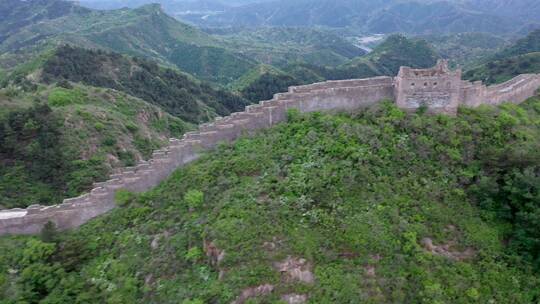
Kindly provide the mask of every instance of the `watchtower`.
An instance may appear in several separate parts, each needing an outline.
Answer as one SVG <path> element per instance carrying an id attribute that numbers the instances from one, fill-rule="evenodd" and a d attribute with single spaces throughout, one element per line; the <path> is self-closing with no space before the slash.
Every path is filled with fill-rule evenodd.
<path id="1" fill-rule="evenodd" d="M 435 67 L 427 69 L 413 69 L 409 67 L 401 67 L 394 84 L 396 103 L 399 108 L 412 111 L 425 106 L 429 112 L 439 113 L 456 114 L 460 100 L 461 80 L 462 70 L 450 71 L 447 60 L 439 60 Z"/>

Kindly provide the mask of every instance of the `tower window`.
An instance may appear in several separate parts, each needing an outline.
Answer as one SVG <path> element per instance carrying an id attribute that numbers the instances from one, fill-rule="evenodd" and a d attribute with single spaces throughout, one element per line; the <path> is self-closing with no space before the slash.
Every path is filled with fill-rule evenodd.
<path id="1" fill-rule="evenodd" d="M 424 86 L 427 87 L 428 85 L 427 81 L 426 83 L 425 81 Z"/>
<path id="2" fill-rule="evenodd" d="M 433 85 L 436 86 L 439 84 L 436 82 L 434 82 Z"/>
<path id="3" fill-rule="evenodd" d="M 415 83 L 411 83 L 411 87 L 414 87 L 415 85 Z"/>

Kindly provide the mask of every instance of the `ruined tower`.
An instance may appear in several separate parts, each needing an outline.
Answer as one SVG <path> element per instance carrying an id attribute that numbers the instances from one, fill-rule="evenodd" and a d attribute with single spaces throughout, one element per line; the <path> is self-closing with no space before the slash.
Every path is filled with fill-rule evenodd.
<path id="1" fill-rule="evenodd" d="M 427 69 L 413 69 L 409 67 L 401 67 L 397 76 L 394 80 L 394 92 L 397 106 L 406 110 L 414 110 L 424 106 L 431 112 L 440 113 L 455 114 L 460 101 L 461 81 L 461 70 L 449 71 L 447 60 L 439 60 L 435 67 Z"/>

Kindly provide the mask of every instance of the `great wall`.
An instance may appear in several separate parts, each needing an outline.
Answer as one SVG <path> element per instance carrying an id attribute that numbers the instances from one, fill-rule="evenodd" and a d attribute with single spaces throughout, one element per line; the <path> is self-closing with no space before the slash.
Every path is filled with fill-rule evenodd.
<path id="1" fill-rule="evenodd" d="M 25 209 L 13 209 L 0 211 L 0 235 L 11 234 L 37 234 L 48 221 L 54 222 L 60 230 L 64 230 L 78 227 L 93 218 L 109 211 L 115 207 L 115 194 L 117 190 L 123 189 L 135 192 L 144 192 L 156 186 L 175 170 L 199 158 L 202 152 L 210 150 L 220 143 L 233 141 L 241 136 L 250 135 L 260 129 L 268 128 L 286 120 L 286 114 L 289 109 L 296 109 L 302 112 L 327 111 L 348 111 L 370 106 L 384 99 L 393 99 L 400 108 L 407 110 L 414 110 L 424 105 L 429 112 L 455 114 L 459 105 L 474 107 L 484 104 L 496 105 L 505 102 L 519 103 L 532 96 L 540 86 L 540 74 L 531 74 L 521 75 L 501 84 L 487 87 L 480 82 L 461 81 L 461 71 L 449 71 L 446 61 L 440 61 L 433 69 L 414 69 L 402 67 L 397 77 L 379 77 L 364 79 L 330 81 L 289 88 L 288 92 L 276 94 L 272 100 L 264 101 L 257 105 L 248 106 L 245 110 L 200 126 L 198 131 L 186 133 L 181 140 L 171 139 L 168 146 L 153 153 L 152 159 L 136 166 L 122 169 L 116 174 L 111 175 L 108 181 L 94 184 L 94 188 L 88 193 L 78 197 L 64 200 L 62 204 L 51 206 L 33 205 Z"/>

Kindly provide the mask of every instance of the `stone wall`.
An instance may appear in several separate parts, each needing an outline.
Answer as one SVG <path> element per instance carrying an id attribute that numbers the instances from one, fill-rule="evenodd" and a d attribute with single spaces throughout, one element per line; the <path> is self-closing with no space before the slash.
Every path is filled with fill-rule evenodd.
<path id="1" fill-rule="evenodd" d="M 486 88 L 485 104 L 497 105 L 506 102 L 519 103 L 532 96 L 540 86 L 540 74 L 522 74 L 502 84 L 491 86 Z"/>
<path id="2" fill-rule="evenodd" d="M 48 206 L 33 205 L 25 209 L 16 209 L 0 211 L 0 234 L 37 234 L 48 221 L 54 222 L 60 230 L 64 230 L 77 227 L 97 216 L 107 212 L 115 207 L 114 197 L 117 190 L 124 189 L 136 192 L 144 192 L 156 186 L 178 168 L 197 159 L 201 152 L 212 149 L 221 142 L 231 142 L 240 136 L 250 134 L 259 129 L 266 128 L 284 121 L 288 109 L 297 109 L 302 112 L 337 110 L 351 110 L 371 105 L 383 99 L 393 99 L 393 79 L 387 76 L 367 79 L 323 82 L 305 86 L 291 87 L 287 93 L 276 94 L 272 100 L 264 101 L 257 105 L 248 106 L 244 112 L 234 113 L 227 117 L 217 119 L 211 123 L 201 125 L 198 131 L 186 133 L 181 140 L 171 139 L 168 146 L 153 153 L 152 159 L 133 167 L 121 169 L 117 174 L 113 174 L 108 181 L 94 184 L 94 188 L 88 193 L 76 198 L 66 199 L 60 205 Z"/>
<path id="3" fill-rule="evenodd" d="M 500 84 L 487 87 L 480 81 L 472 83 L 466 81 L 462 81 L 461 100 L 461 104 L 470 107 L 475 107 L 484 104 L 496 105 L 507 102 L 519 103 L 534 95 L 535 91 L 540 87 L 540 74 L 522 74 L 506 82 Z"/>
<path id="4" fill-rule="evenodd" d="M 124 168 L 112 175 L 108 181 L 94 184 L 94 188 L 88 193 L 76 198 L 66 199 L 60 205 L 48 206 L 33 205 L 25 209 L 16 209 L 0 211 L 0 234 L 37 234 L 48 221 L 55 222 L 59 229 L 64 230 L 77 227 L 97 216 L 107 212 L 115 207 L 114 197 L 117 190 L 124 189 L 135 192 L 144 192 L 156 186 L 175 170 L 199 158 L 201 152 L 210 150 L 222 142 L 232 142 L 240 136 L 252 134 L 260 129 L 267 128 L 284 121 L 288 109 L 297 109 L 302 112 L 325 111 L 348 111 L 372 105 L 384 99 L 395 99 L 399 107 L 408 110 L 417 108 L 421 104 L 413 100 L 439 100 L 428 105 L 433 112 L 454 113 L 459 103 L 473 107 L 482 104 L 498 104 L 505 101 L 521 102 L 534 94 L 540 85 L 540 74 L 521 75 L 503 84 L 487 87 L 480 82 L 472 83 L 460 80 L 443 65 L 439 64 L 435 69 L 421 70 L 404 69 L 395 79 L 389 77 L 323 82 L 302 86 L 290 87 L 288 92 L 276 94 L 273 99 L 249 106 L 245 110 L 200 126 L 198 131 L 186 133 L 181 140 L 171 139 L 167 147 L 154 152 L 151 160 L 141 163 L 135 167 Z M 427 82 L 426 88 L 410 90 L 412 80 L 422 86 Z M 449 88 L 444 87 L 447 82 L 451 82 Z M 416 71 L 421 71 L 418 75 L 410 74 Z"/>

